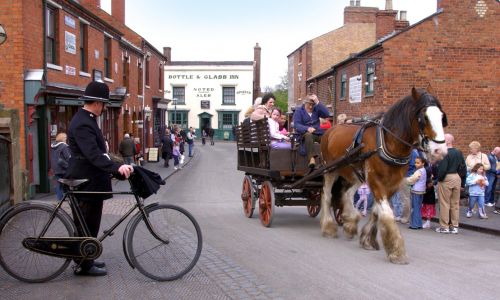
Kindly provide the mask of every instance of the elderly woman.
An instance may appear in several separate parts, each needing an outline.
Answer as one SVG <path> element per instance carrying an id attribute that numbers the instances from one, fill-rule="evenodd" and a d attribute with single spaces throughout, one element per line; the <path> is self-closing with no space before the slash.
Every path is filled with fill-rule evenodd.
<path id="1" fill-rule="evenodd" d="M 274 106 L 275 100 L 275 96 L 271 93 L 267 93 L 262 97 L 262 101 L 261 105 L 259 105 L 251 115 L 250 118 L 252 121 L 256 121 L 264 118 L 265 117 L 270 118 L 271 116 L 271 110 Z"/>
<path id="2" fill-rule="evenodd" d="M 251 115 L 260 104 L 261 106 L 262 98 L 263 97 L 257 97 L 255 100 L 253 105 L 248 108 L 244 115 L 245 118 L 249 118 Z"/>
<path id="3" fill-rule="evenodd" d="M 480 143 L 476 141 L 472 141 L 469 145 L 470 150 L 470 154 L 467 156 L 466 161 L 467 171 L 470 172 L 470 171 L 476 164 L 481 163 L 484 167 L 485 172 L 491 168 L 489 160 L 486 154 L 484 154 L 480 151 L 480 147 L 481 147 Z"/>

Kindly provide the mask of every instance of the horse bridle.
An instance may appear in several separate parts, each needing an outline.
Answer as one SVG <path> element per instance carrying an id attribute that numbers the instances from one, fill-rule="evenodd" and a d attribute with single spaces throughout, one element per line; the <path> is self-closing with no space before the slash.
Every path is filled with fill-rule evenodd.
<path id="1" fill-rule="evenodd" d="M 376 126 L 376 133 L 377 151 L 382 160 L 389 164 L 396 165 L 400 166 L 408 164 L 411 158 L 411 150 L 409 155 L 405 157 L 397 157 L 390 154 L 387 148 L 385 141 L 384 135 L 384 131 L 388 133 L 401 143 L 413 149 L 414 148 L 423 151 L 427 148 L 429 141 L 430 140 L 438 144 L 442 144 L 445 143 L 445 140 L 438 140 L 431 138 L 427 137 L 424 132 L 425 126 L 425 117 L 423 111 L 427 108 L 434 105 L 426 105 L 419 110 L 417 119 L 419 124 L 419 135 L 421 142 L 412 144 L 404 140 L 397 135 L 388 128 L 383 125 L 383 116 L 379 119 L 375 120 L 371 120 Z M 443 127 L 446 127 L 447 123 L 446 116 L 443 112 Z M 436 105 L 442 111 L 438 105 Z"/>

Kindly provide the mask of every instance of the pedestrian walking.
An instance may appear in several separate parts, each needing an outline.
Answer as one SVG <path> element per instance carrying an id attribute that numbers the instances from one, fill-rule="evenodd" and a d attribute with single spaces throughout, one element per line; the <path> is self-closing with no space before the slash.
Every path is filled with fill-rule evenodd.
<path id="1" fill-rule="evenodd" d="M 66 133 L 61 132 L 56 135 L 55 142 L 51 146 L 51 166 L 54 176 L 56 180 L 55 186 L 56 196 L 58 200 L 63 200 L 63 193 L 62 184 L 57 181 L 62 178 L 63 178 L 67 170 L 69 162 L 71 155 L 69 147 L 67 144 L 67 137 Z"/>
<path id="2" fill-rule="evenodd" d="M 370 193 L 370 190 L 368 185 L 365 181 L 358 189 L 357 192 L 359 195 L 359 199 L 356 204 L 356 209 L 359 210 L 361 205 L 362 203 L 363 205 L 363 210 L 361 213 L 363 217 L 367 215 L 368 201 L 368 197 Z"/>
<path id="3" fill-rule="evenodd" d="M 164 160 L 164 167 L 167 168 L 169 167 L 169 161 L 172 157 L 173 149 L 173 142 L 171 138 L 171 132 L 169 128 L 165 128 L 165 133 L 161 140 L 162 157 Z"/>
<path id="4" fill-rule="evenodd" d="M 193 156 L 194 140 L 196 137 L 195 132 L 193 127 L 190 127 L 188 132 L 186 136 L 188 147 L 188 151 L 189 157 L 191 157 Z"/>
<path id="5" fill-rule="evenodd" d="M 172 154 L 172 155 L 174 159 L 174 170 L 181 169 L 182 169 L 180 161 L 181 154 L 180 151 L 180 143 L 177 139 L 174 143 Z"/>
<path id="6" fill-rule="evenodd" d="M 124 133 L 124 139 L 120 142 L 119 147 L 119 152 L 122 156 L 125 163 L 125 164 L 130 165 L 134 163 L 134 157 L 136 153 L 136 148 L 133 140 L 128 133 Z"/>
<path id="7" fill-rule="evenodd" d="M 71 153 L 66 178 L 73 179 L 80 179 L 85 178 L 89 180 L 79 189 L 83 191 L 108 192 L 112 191 L 110 174 L 119 173 L 127 179 L 133 171 L 133 166 L 113 162 L 106 152 L 105 140 L 96 120 L 102 113 L 105 108 L 105 103 L 109 102 L 109 88 L 105 83 L 93 81 L 86 88 L 84 94 L 80 99 L 84 101 L 84 106 L 77 111 L 70 123 L 68 133 L 68 143 Z M 76 200 L 92 237 L 97 237 L 101 221 L 103 200 L 111 198 L 113 194 L 94 194 L 90 195 L 76 194 Z M 92 260 L 75 260 L 78 267 L 74 270 L 76 275 L 91 276 L 103 276 L 107 274 L 104 262 L 100 262 Z M 74 219 L 79 237 L 84 235 L 83 226 L 77 218 Z"/>

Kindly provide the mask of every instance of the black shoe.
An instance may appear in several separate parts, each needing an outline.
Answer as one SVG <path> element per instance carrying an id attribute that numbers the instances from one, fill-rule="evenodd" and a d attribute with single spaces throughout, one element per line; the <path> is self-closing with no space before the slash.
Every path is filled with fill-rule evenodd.
<path id="1" fill-rule="evenodd" d="M 107 271 L 106 268 L 101 268 L 94 266 L 93 265 L 90 269 L 86 270 L 81 269 L 77 270 L 74 271 L 74 274 L 78 276 L 103 276 L 107 275 Z"/>
<path id="2" fill-rule="evenodd" d="M 103 261 L 94 260 L 93 265 L 96 267 L 101 268 L 105 268 L 106 266 L 105 262 Z"/>

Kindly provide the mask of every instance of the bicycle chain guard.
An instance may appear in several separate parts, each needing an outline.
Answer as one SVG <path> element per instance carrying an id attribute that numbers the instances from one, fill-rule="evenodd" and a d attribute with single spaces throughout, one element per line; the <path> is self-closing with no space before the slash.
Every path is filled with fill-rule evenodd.
<path id="1" fill-rule="evenodd" d="M 47 238 L 42 238 L 28 237 L 23 240 L 22 245 L 29 250 L 51 256 L 78 259 L 94 259 L 100 256 L 102 252 L 102 244 L 98 239 L 91 237 L 87 237 Z"/>

